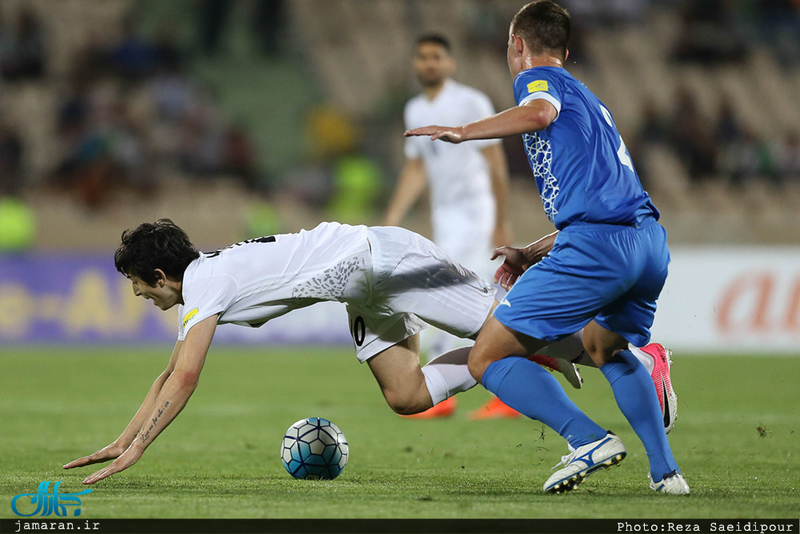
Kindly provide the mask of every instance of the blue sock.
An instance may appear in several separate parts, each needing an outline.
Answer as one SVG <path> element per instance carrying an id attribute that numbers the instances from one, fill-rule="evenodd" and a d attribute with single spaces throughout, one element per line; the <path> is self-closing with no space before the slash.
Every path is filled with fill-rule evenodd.
<path id="1" fill-rule="evenodd" d="M 521 357 L 508 357 L 490 364 L 484 373 L 482 380 L 483 386 L 511 407 L 530 418 L 539 420 L 557 432 L 576 448 L 603 438 L 608 433 L 580 410 L 566 394 L 556 379 L 548 372 L 535 363 Z"/>
<path id="2" fill-rule="evenodd" d="M 644 445 L 650 464 L 651 475 L 655 481 L 661 480 L 663 475 L 679 469 L 671 451 L 665 431 L 659 403 L 651 378 L 644 367 L 629 350 L 620 352 L 600 368 L 610 384 L 618 406 Z"/>

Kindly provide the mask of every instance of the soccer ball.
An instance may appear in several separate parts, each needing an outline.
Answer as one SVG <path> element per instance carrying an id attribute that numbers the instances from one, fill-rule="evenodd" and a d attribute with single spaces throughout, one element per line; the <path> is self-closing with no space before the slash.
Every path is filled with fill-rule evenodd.
<path id="1" fill-rule="evenodd" d="M 292 476 L 298 479 L 334 479 L 341 473 L 347 463 L 349 452 L 348 444 L 345 436 L 335 424 L 323 418 L 312 417 L 298 421 L 288 428 L 282 441 L 281 454 L 283 465 Z"/>

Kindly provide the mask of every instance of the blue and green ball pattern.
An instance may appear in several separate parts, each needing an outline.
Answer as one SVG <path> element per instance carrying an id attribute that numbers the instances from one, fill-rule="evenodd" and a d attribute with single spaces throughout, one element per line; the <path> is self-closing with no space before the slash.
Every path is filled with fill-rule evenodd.
<path id="1" fill-rule="evenodd" d="M 282 443 L 281 454 L 283 465 L 292 476 L 298 479 L 334 479 L 341 473 L 347 463 L 349 452 L 349 447 L 345 436 L 335 424 L 323 418 L 312 417 L 300 420 L 287 429 Z"/>

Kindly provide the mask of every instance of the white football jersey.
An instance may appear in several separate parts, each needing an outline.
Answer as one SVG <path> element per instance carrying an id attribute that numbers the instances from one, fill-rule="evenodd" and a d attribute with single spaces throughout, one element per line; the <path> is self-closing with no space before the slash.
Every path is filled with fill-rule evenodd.
<path id="1" fill-rule="evenodd" d="M 179 324 L 178 339 L 182 340 L 193 325 L 215 314 L 219 314 L 218 322 L 257 327 L 274 318 L 321 301 L 367 300 L 372 269 L 366 226 L 352 226 L 335 223 L 322 223 L 312 230 L 265 237 L 240 242 L 215 252 L 202 254 L 187 267 L 183 279 L 182 292 L 184 304 L 179 307 Z"/>
<path id="2" fill-rule="evenodd" d="M 474 199 L 493 198 L 488 164 L 481 152 L 482 148 L 502 142 L 496 139 L 471 141 L 458 144 L 453 144 L 441 141 L 431 141 L 429 137 L 407 137 L 404 152 L 408 159 L 423 159 L 430 186 L 432 211 L 436 211 L 439 206 L 447 206 Z M 441 90 L 432 101 L 423 94 L 417 95 L 408 102 L 405 108 L 404 117 L 406 130 L 429 125 L 455 126 L 475 121 L 493 115 L 495 111 L 489 98 L 480 91 L 451 80 L 446 80 Z"/>

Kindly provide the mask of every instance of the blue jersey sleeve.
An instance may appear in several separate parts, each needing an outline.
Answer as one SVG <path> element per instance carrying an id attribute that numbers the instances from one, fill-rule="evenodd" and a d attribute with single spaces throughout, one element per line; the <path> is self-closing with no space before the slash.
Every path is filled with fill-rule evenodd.
<path id="1" fill-rule="evenodd" d="M 523 105 L 531 100 L 542 99 L 551 103 L 559 114 L 560 113 L 565 91 L 565 85 L 562 78 L 549 71 L 551 69 L 545 68 L 534 68 L 520 72 L 514 80 L 514 89 L 515 99 L 518 105 Z"/>

